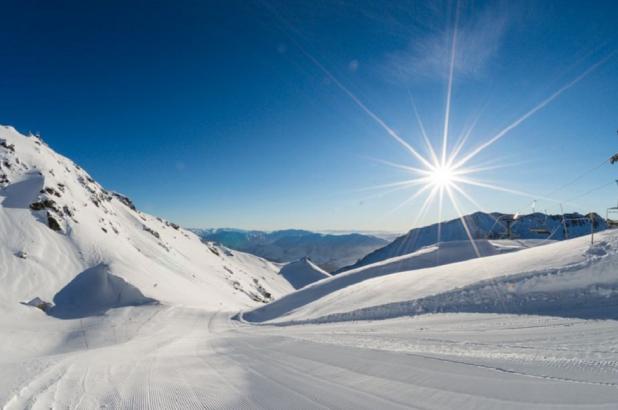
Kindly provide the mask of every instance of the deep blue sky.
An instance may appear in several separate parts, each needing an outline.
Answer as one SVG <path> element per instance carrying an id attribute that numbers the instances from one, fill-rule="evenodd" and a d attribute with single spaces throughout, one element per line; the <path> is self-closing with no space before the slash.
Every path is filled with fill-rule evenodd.
<path id="1" fill-rule="evenodd" d="M 276 1 L 128 1 L 75 2 L 25 1 L 3 2 L 0 30 L 0 123 L 12 125 L 23 132 L 36 131 L 55 149 L 80 164 L 106 187 L 130 195 L 142 209 L 189 226 L 227 226 L 268 229 L 295 227 L 314 229 L 407 230 L 411 228 L 424 197 L 392 211 L 415 191 L 410 190 L 375 196 L 385 190 L 365 191 L 360 189 L 412 177 L 373 158 L 414 166 L 419 165 L 318 66 L 318 62 L 411 145 L 426 155 L 407 92 L 413 95 L 432 142 L 438 144 L 442 137 L 451 35 L 458 9 L 458 36 L 450 127 L 450 145 L 478 112 L 482 114 L 463 152 L 470 151 L 599 61 L 606 61 L 471 161 L 474 165 L 497 159 L 512 166 L 475 175 L 476 179 L 564 202 L 564 210 L 603 211 L 618 199 L 618 186 L 609 185 L 571 201 L 588 190 L 609 183 L 618 175 L 618 169 L 606 165 L 556 193 L 552 191 L 618 151 L 618 56 L 611 55 L 618 47 L 618 6 L 615 1 L 461 2 L 444 2 Z M 466 189 L 485 210 L 530 212 L 530 198 L 478 188 Z M 539 199 L 537 208 L 557 212 L 560 204 Z M 418 223 L 434 222 L 438 215 L 434 207 Z M 478 207 L 462 199 L 461 208 L 467 212 Z M 455 217 L 455 210 L 446 206 L 443 217 Z"/>

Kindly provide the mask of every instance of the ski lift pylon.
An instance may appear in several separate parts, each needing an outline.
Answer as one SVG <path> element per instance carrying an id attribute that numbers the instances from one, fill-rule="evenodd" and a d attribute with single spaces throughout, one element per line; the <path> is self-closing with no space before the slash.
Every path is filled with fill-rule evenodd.
<path id="1" fill-rule="evenodd" d="M 606 220 L 607 224 L 610 228 L 614 228 L 618 227 L 618 206 L 614 207 L 607 208 L 606 215 Z M 616 180 L 617 186 L 618 184 L 618 180 Z"/>
<path id="2" fill-rule="evenodd" d="M 537 234 L 542 235 L 549 236 L 551 233 L 549 229 L 548 230 L 547 221 L 548 217 L 547 210 L 545 210 L 545 216 L 544 220 L 542 224 L 538 224 L 529 228 L 529 231 Z M 537 204 L 535 199 L 533 206 Z M 533 214 L 534 212 L 534 207 L 533 209 Z"/>

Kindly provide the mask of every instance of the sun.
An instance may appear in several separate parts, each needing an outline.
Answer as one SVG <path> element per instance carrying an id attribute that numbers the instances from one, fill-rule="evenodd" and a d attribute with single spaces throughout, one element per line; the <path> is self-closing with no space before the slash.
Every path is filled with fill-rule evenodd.
<path id="1" fill-rule="evenodd" d="M 491 160 L 486 163 L 473 165 L 472 161 L 482 152 L 496 143 L 529 118 L 547 106 L 565 92 L 587 77 L 590 73 L 610 59 L 615 53 L 610 53 L 592 65 L 496 133 L 489 136 L 480 135 L 482 141 L 474 148 L 468 149 L 469 139 L 473 133 L 478 133 L 475 128 L 483 110 L 479 111 L 469 124 L 462 130 L 457 140 L 452 140 L 452 131 L 450 126 L 453 83 L 455 77 L 459 6 L 457 5 L 450 43 L 450 54 L 443 126 L 441 132 L 434 135 L 428 135 L 419 114 L 410 88 L 407 89 L 420 134 L 425 143 L 426 149 L 425 153 L 405 140 L 379 116 L 374 112 L 315 57 L 297 44 L 304 55 L 335 85 L 352 100 L 354 104 L 404 148 L 414 162 L 413 166 L 377 160 L 406 172 L 406 179 L 390 183 L 361 189 L 389 189 L 377 195 L 382 197 L 385 193 L 412 188 L 415 192 L 396 206 L 391 213 L 424 195 L 425 199 L 419 209 L 415 211 L 416 217 L 411 226 L 415 227 L 429 209 L 438 209 L 438 228 L 437 237 L 439 243 L 441 232 L 440 225 L 444 204 L 448 201 L 457 214 L 477 256 L 481 256 L 460 205 L 460 200 L 464 199 L 482 212 L 483 208 L 467 191 L 468 187 L 478 187 L 525 197 L 535 200 L 542 197 L 479 180 L 477 174 L 508 166 L 502 161 Z M 558 202 L 550 198 L 542 198 L 549 201 Z"/>
<path id="2" fill-rule="evenodd" d="M 454 171 L 451 167 L 442 165 L 437 167 L 431 171 L 428 177 L 430 183 L 434 186 L 440 188 L 444 188 L 448 187 L 455 182 L 455 175 Z"/>

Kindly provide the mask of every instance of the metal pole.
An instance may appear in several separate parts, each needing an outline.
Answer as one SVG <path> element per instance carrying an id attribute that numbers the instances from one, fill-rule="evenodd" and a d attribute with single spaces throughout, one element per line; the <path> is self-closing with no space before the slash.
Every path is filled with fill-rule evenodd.
<path id="1" fill-rule="evenodd" d="M 589 215 L 589 217 L 591 225 L 591 247 L 594 243 L 594 214 L 591 212 Z"/>
<path id="2" fill-rule="evenodd" d="M 564 212 L 562 204 L 560 204 L 560 207 L 562 216 L 563 234 L 563 239 L 568 239 L 568 231 L 566 225 L 565 217 L 564 216 Z"/>

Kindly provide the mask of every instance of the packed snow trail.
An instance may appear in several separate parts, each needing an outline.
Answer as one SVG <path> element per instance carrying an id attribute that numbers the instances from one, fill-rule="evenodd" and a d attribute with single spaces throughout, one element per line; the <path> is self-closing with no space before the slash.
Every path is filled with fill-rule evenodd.
<path id="1" fill-rule="evenodd" d="M 611 409 L 618 404 L 618 328 L 616 321 L 596 321 L 550 317 L 485 314 L 443 314 L 380 321 L 282 327 L 246 325 L 229 319 L 230 314 L 178 307 L 143 306 L 114 309 L 101 317 L 66 321 L 41 316 L 39 326 L 25 324 L 11 332 L 1 346 L 0 399 L 5 410 L 54 408 L 89 409 L 95 408 L 238 409 L 304 408 L 309 409 L 338 408 L 371 409 L 432 408 L 586 408 Z M 6 354 L 6 349 L 16 349 L 15 343 L 24 342 L 29 338 L 37 340 L 28 355 Z M 49 332 L 51 323 L 57 334 Z"/>

